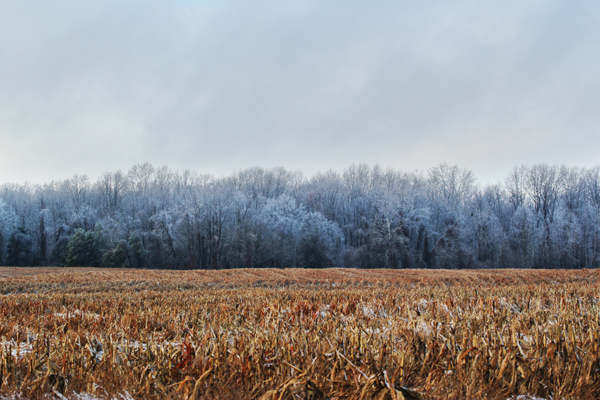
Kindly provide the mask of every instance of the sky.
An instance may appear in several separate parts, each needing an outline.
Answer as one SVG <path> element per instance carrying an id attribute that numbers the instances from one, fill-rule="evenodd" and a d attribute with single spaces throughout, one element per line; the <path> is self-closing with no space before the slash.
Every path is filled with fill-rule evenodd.
<path id="1" fill-rule="evenodd" d="M 0 182 L 47 182 L 85 173 L 94 179 L 104 171 L 128 170 L 132 165 L 144 162 L 223 176 L 251 166 L 288 168 L 309 174 L 331 168 L 340 171 L 354 163 L 369 163 L 405 171 L 424 170 L 444 162 L 472 170 L 481 183 L 503 181 L 514 165 L 544 163 L 588 167 L 600 164 L 600 2 L 578 0 L 402 1 L 260 1 L 47 0 L 0 1 Z"/>

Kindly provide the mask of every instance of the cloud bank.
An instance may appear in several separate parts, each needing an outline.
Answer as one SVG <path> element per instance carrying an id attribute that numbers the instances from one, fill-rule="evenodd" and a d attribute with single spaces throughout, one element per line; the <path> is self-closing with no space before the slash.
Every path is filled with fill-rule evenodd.
<path id="1" fill-rule="evenodd" d="M 502 179 L 514 164 L 542 162 L 583 166 L 597 165 L 600 145 L 600 75 L 600 5 L 593 2 L 543 1 L 373 2 L 348 1 L 251 2 L 233 1 L 55 1 L 0 2 L 0 182 L 42 182 L 87 172 L 93 178 L 105 170 L 127 169 L 134 164 L 144 162 L 222 175 L 251 166 L 282 166 L 308 173 L 363 162 L 406 170 L 425 169 L 444 161 L 472 169 L 482 182 Z"/>

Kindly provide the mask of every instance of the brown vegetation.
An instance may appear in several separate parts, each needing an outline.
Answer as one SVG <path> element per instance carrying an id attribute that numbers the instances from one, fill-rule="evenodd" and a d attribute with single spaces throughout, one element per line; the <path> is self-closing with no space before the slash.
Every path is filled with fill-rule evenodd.
<path id="1" fill-rule="evenodd" d="M 0 396 L 19 395 L 28 398 L 51 396 L 73 398 L 84 392 L 98 398 L 117 398 L 127 393 L 133 398 L 332 399 L 425 399 L 506 398 L 526 394 L 547 398 L 600 398 L 600 309 L 596 271 L 415 271 L 307 270 L 151 271 L 35 268 L 31 269 L 0 268 L 0 350 Z"/>
<path id="2" fill-rule="evenodd" d="M 475 287 L 504 285 L 543 284 L 554 285 L 568 283 L 593 284 L 600 282 L 600 270 L 552 270 L 494 269 L 486 270 L 372 269 L 243 269 L 221 270 L 192 270 L 188 271 L 82 268 L 41 267 L 37 268 L 9 267 L 0 267 L 0 293 L 31 291 L 40 292 L 57 290 L 84 291 L 116 290 L 121 287 L 127 290 L 151 288 L 155 290 L 203 288 L 283 287 L 386 287 L 405 288 L 446 286 L 471 286 Z"/>

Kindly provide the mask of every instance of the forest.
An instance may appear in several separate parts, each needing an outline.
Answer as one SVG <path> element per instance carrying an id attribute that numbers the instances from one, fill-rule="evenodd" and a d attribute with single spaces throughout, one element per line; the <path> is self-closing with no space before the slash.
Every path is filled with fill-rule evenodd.
<path id="1" fill-rule="evenodd" d="M 362 164 L 352 165 L 341 173 L 331 170 L 307 177 L 300 172 L 278 168 L 266 169 L 254 167 L 221 178 L 189 171 L 178 172 L 146 163 L 133 166 L 129 171 L 104 172 L 94 183 L 85 174 L 43 184 L 4 184 L 0 186 L 0 266 L 86 266 L 119 268 L 184 269 L 355 267 L 360 268 L 598 268 L 600 257 L 600 167 L 582 168 L 543 164 L 514 166 L 502 183 L 482 186 L 478 183 L 472 171 L 444 163 L 425 171 L 405 172 Z"/>

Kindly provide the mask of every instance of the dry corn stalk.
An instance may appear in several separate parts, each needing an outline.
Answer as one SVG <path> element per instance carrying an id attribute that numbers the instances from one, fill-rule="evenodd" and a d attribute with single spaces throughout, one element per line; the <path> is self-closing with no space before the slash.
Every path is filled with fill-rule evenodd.
<path id="1" fill-rule="evenodd" d="M 546 398 L 600 398 L 600 312 L 597 286 L 566 283 L 544 285 L 472 286 L 423 286 L 412 289 L 345 286 L 250 287 L 199 289 L 192 285 L 186 289 L 174 280 L 139 292 L 127 288 L 127 282 L 102 281 L 78 283 L 79 294 L 49 289 L 40 293 L 15 293 L 0 297 L 0 396 L 17 395 L 32 399 L 57 393 L 68 398 L 84 392 L 99 398 L 115 398 L 126 392 L 138 399 L 184 398 L 189 399 L 227 398 L 270 399 L 386 399 L 508 398 L 523 394 Z M 144 282 L 144 273 L 139 271 L 135 282 Z M 31 284 L 30 288 L 45 284 L 43 280 Z M 2 290 L 12 287 L 6 280 Z"/>

